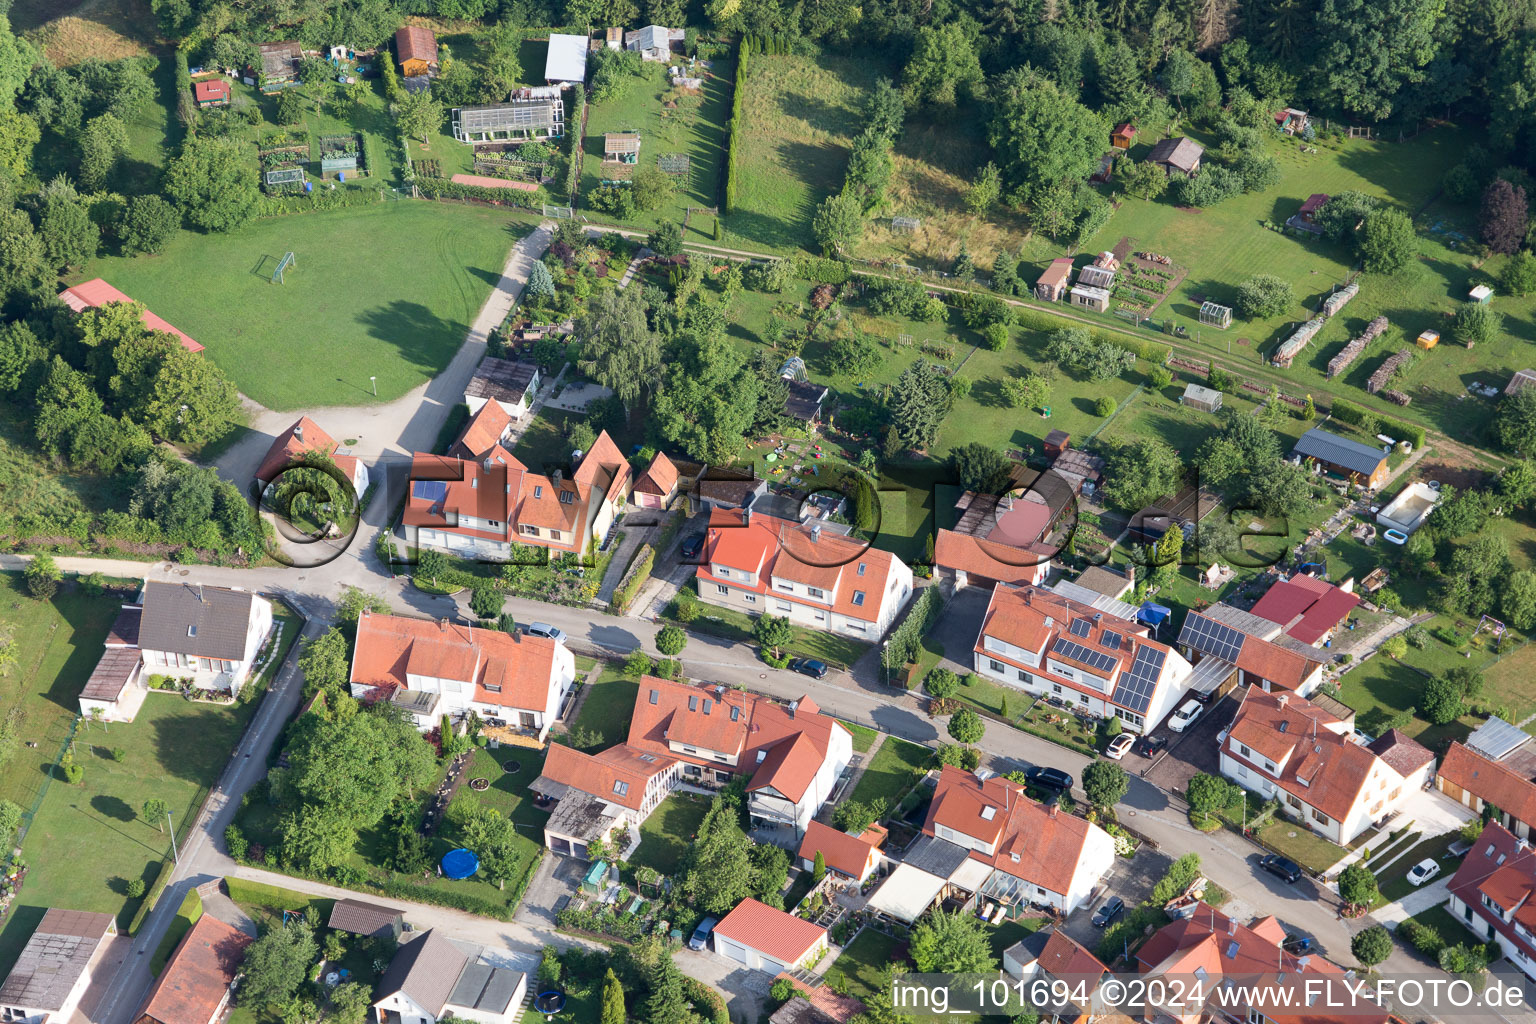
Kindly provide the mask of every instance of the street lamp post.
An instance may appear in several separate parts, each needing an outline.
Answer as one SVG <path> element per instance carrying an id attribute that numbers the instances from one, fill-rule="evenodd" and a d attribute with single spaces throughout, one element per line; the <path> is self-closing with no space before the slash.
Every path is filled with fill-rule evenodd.
<path id="1" fill-rule="evenodd" d="M 169 808 L 166 812 L 169 833 L 170 833 L 174 862 L 179 868 L 179 857 L 174 830 L 174 826 Z"/>
<path id="2" fill-rule="evenodd" d="M 373 392 L 373 396 L 377 398 L 376 376 L 370 376 L 370 380 L 372 385 Z"/>

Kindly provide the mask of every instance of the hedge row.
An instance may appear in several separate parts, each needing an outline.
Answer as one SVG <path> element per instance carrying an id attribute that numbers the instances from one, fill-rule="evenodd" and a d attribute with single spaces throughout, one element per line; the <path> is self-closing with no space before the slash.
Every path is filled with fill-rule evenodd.
<path id="1" fill-rule="evenodd" d="M 847 282 L 852 274 L 848 264 L 828 257 L 799 254 L 794 259 L 796 275 L 814 283 L 840 285 Z"/>
<path id="2" fill-rule="evenodd" d="M 379 884 L 344 885 L 333 879 L 293 869 L 285 869 L 291 875 L 354 891 L 446 907 L 505 921 L 512 920 L 515 904 L 502 903 L 463 893 L 443 890 L 396 879 Z M 280 910 L 302 911 L 318 898 L 294 891 L 264 884 L 225 877 L 231 899 L 237 902 L 247 902 Z M 538 861 L 537 857 L 513 891 L 520 901 L 525 892 Z"/>
<path id="3" fill-rule="evenodd" d="M 421 196 L 433 199 L 465 199 L 481 201 L 496 205 L 532 209 L 540 209 L 547 197 L 542 189 L 532 192 L 465 184 L 442 178 L 431 178 L 423 177 L 417 179 L 416 186 Z"/>
<path id="4" fill-rule="evenodd" d="M 1382 415 L 1343 399 L 1334 399 L 1330 411 L 1335 418 L 1352 425 L 1360 426 L 1367 417 L 1374 418 L 1379 431 L 1410 442 L 1417 450 L 1425 445 L 1425 428 Z"/>
<path id="5" fill-rule="evenodd" d="M 736 172 L 738 161 L 738 143 L 741 136 L 742 110 L 746 73 L 752 48 L 750 38 L 744 38 L 739 48 L 733 91 L 732 109 L 728 129 L 728 138 L 723 213 L 734 212 L 736 205 Z"/>
<path id="6" fill-rule="evenodd" d="M 567 123 L 576 125 L 575 131 L 568 131 L 568 162 L 566 188 L 568 203 L 574 205 L 580 180 L 583 154 L 582 143 L 584 124 L 584 111 L 586 103 L 585 88 L 579 85 L 574 91 L 572 118 Z"/>
<path id="7" fill-rule="evenodd" d="M 174 860 L 162 860 L 154 881 L 147 891 L 139 907 L 131 920 L 127 930 L 129 935 L 136 934 L 145 919 L 153 909 L 169 883 L 175 869 Z"/>
<path id="8" fill-rule="evenodd" d="M 655 561 L 656 551 L 650 544 L 644 544 L 625 573 L 611 600 L 609 609 L 610 613 L 621 616 L 626 614 L 644 582 L 648 578 Z"/>
<path id="9" fill-rule="evenodd" d="M 730 1024 L 731 1020 L 724 999 L 706 984 L 691 976 L 681 975 L 683 994 L 708 1024 Z"/>
<path id="10" fill-rule="evenodd" d="M 883 649 L 882 660 L 886 668 L 898 668 L 915 659 L 923 636 L 932 628 L 941 613 L 944 604 L 938 584 L 925 587 L 912 604 L 903 620 L 892 631 Z"/>
<path id="11" fill-rule="evenodd" d="M 1104 331 L 1089 327 L 1089 332 L 1095 341 L 1106 342 L 1130 351 L 1141 358 L 1157 364 L 1165 364 L 1172 354 L 1171 346 L 1114 332 Z M 1015 317 L 1020 326 L 1028 329 L 1046 332 L 1054 331 L 1069 326 L 1084 326 L 1076 322 L 1069 321 L 1046 312 L 1025 307 L 1017 310 Z"/>
<path id="12" fill-rule="evenodd" d="M 378 189 L 365 187 L 338 187 L 334 189 L 323 187 L 316 188 L 313 192 L 282 195 L 262 195 L 258 208 L 258 216 L 269 217 L 324 211 L 375 204 L 382 201 Z"/>

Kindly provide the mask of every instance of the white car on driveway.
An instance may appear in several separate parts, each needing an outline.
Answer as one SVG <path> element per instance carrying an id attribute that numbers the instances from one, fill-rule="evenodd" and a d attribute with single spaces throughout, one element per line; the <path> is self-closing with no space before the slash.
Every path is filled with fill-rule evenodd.
<path id="1" fill-rule="evenodd" d="M 1411 884 L 1417 887 L 1425 884 L 1440 874 L 1440 865 L 1433 859 L 1425 859 L 1412 867 L 1407 873 L 1407 877 Z"/>
<path id="2" fill-rule="evenodd" d="M 1109 742 L 1105 750 L 1105 756 L 1112 760 L 1121 760 L 1134 744 L 1135 738 L 1131 733 L 1121 733 Z"/>
<path id="3" fill-rule="evenodd" d="M 1180 733 L 1186 730 L 1202 713 L 1204 706 L 1196 700 L 1190 699 L 1175 711 L 1168 720 L 1168 726 L 1171 731 Z"/>

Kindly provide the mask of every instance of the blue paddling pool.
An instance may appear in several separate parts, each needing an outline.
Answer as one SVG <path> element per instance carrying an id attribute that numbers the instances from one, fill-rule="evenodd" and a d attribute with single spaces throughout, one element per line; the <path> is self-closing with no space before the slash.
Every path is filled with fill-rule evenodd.
<path id="1" fill-rule="evenodd" d="M 441 862 L 441 868 L 443 873 L 447 878 L 456 880 L 470 877 L 477 872 L 479 865 L 478 856 L 466 848 L 460 848 L 451 851 L 444 855 Z"/>

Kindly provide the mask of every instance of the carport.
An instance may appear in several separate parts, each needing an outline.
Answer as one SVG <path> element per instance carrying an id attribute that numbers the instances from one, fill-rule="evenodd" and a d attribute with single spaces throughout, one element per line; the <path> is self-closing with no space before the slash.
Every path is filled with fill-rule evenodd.
<path id="1" fill-rule="evenodd" d="M 910 864 L 900 864 L 870 897 L 867 908 L 904 924 L 912 924 L 933 904 L 947 884 L 947 880 L 924 871 Z"/>

